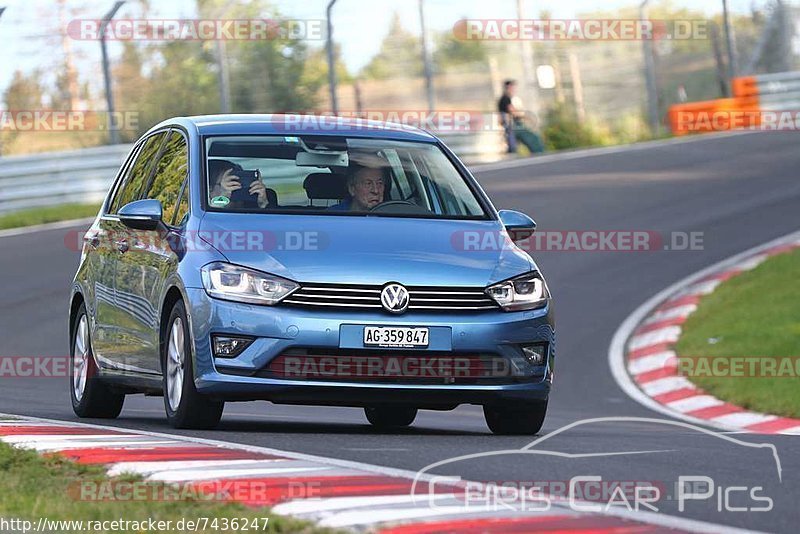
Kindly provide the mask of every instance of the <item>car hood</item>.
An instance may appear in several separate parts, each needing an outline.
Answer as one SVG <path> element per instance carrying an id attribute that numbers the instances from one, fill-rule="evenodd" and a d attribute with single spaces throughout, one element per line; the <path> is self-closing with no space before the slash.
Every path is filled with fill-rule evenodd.
<path id="1" fill-rule="evenodd" d="M 501 224 L 496 221 L 446 220 L 383 217 L 216 213 L 208 212 L 202 219 L 199 230 L 199 237 L 214 247 L 232 263 L 270 273 L 300 282 L 381 285 L 391 281 L 413 286 L 434 285 L 473 287 L 484 286 L 524 273 L 536 268 L 530 256 L 509 242 Z"/>

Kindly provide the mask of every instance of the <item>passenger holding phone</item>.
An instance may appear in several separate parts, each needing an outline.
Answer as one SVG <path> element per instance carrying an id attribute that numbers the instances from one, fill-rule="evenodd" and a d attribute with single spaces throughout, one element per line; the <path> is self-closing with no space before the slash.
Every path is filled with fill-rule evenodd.
<path id="1" fill-rule="evenodd" d="M 244 171 L 240 166 L 226 160 L 211 160 L 210 165 L 211 186 L 210 193 L 211 205 L 228 205 L 232 203 L 232 207 L 255 207 L 246 205 L 254 202 L 260 208 L 266 208 L 269 202 L 266 188 L 257 171 L 254 176 L 252 171 Z M 243 180 L 242 175 L 251 180 L 247 189 L 247 195 L 233 193 L 243 189 Z"/>

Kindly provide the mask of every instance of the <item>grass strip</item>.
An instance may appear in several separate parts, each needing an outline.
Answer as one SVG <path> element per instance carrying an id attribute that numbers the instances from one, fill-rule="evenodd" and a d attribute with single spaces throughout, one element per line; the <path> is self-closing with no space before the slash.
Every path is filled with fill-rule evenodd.
<path id="1" fill-rule="evenodd" d="M 155 521 L 171 521 L 174 526 L 168 531 L 176 531 L 179 520 L 219 519 L 214 529 L 208 521 L 206 529 L 200 528 L 195 532 L 271 532 L 275 533 L 294 532 L 313 534 L 330 531 L 296 519 L 271 515 L 268 509 L 249 507 L 236 503 L 225 503 L 218 500 L 184 497 L 180 500 L 136 499 L 129 497 L 137 494 L 119 491 L 113 498 L 107 498 L 110 493 L 101 489 L 90 494 L 107 497 L 89 499 L 80 497 L 89 494 L 82 487 L 107 488 L 120 483 L 138 482 L 137 489 L 145 485 L 156 490 L 146 491 L 147 495 L 157 494 L 165 485 L 153 482 L 146 482 L 140 477 L 126 475 L 109 479 L 102 466 L 79 464 L 57 455 L 42 456 L 31 450 L 19 449 L 0 442 L 0 517 L 32 521 L 35 526 L 41 517 L 57 521 L 112 521 L 123 520 L 144 522 L 151 518 Z M 98 532 L 132 532 L 128 530 L 110 528 Z M 61 527 L 58 532 L 73 532 L 68 528 Z M 223 528 L 225 519 L 229 520 L 230 528 Z M 265 530 L 263 518 L 268 518 Z M 239 523 L 235 529 L 233 520 Z"/>
<path id="2" fill-rule="evenodd" d="M 702 299 L 697 311 L 688 318 L 676 347 L 682 370 L 693 382 L 714 396 L 751 410 L 791 417 L 800 417 L 800 285 L 797 280 L 800 272 L 800 249 L 770 258 L 753 270 L 742 273 L 723 283 L 711 294 Z M 701 366 L 700 360 L 713 364 L 716 358 L 728 359 L 716 370 L 711 366 Z M 737 369 L 735 359 L 742 361 L 741 357 L 752 357 Z"/>
<path id="3" fill-rule="evenodd" d="M 0 230 L 68 220 L 86 218 L 95 216 L 99 210 L 99 204 L 89 204 L 76 203 L 54 206 L 50 206 L 26 209 L 2 215 L 0 215 Z"/>

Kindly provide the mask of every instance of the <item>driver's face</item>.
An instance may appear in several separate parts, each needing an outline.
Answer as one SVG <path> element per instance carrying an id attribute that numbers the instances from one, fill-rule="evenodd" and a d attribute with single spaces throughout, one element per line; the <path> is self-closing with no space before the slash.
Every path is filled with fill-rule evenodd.
<path id="1" fill-rule="evenodd" d="M 370 209 L 383 202 L 385 187 L 383 179 L 383 175 L 380 169 L 368 168 L 359 172 L 356 176 L 354 181 L 349 187 L 349 192 L 353 198 L 353 210 L 365 210 Z"/>

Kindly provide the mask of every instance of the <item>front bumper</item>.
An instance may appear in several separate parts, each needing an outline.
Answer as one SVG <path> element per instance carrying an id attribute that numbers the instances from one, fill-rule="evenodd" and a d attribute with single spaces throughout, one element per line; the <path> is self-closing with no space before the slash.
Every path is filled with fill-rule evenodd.
<path id="1" fill-rule="evenodd" d="M 548 398 L 552 381 L 555 356 L 555 337 L 551 305 L 539 310 L 510 313 L 495 311 L 472 314 L 456 313 L 408 313 L 400 316 L 379 312 L 303 309 L 284 306 L 258 306 L 213 299 L 202 289 L 187 289 L 194 350 L 195 385 L 201 393 L 226 401 L 266 400 L 278 403 L 354 406 L 393 404 L 446 409 L 461 404 L 496 404 L 540 401 Z M 429 348 L 437 354 L 491 354 L 504 358 L 518 357 L 520 344 L 546 343 L 549 348 L 545 363 L 533 375 L 485 383 L 445 383 L 373 382 L 349 379 L 289 379 L 264 376 L 263 372 L 275 358 L 289 351 L 300 349 L 323 349 L 362 352 L 344 332 L 351 331 L 354 325 L 430 327 L 439 331 L 438 341 Z M 211 334 L 245 335 L 256 339 L 238 358 L 214 358 L 211 345 Z M 409 352 L 404 349 L 379 349 L 380 354 L 401 357 Z"/>

